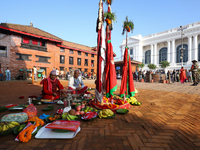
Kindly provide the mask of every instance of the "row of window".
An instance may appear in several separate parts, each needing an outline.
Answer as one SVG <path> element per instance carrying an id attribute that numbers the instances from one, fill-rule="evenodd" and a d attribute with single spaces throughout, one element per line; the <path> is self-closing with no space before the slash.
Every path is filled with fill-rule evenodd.
<path id="1" fill-rule="evenodd" d="M 167 47 L 163 47 L 165 48 L 161 48 L 159 51 L 159 63 L 163 61 L 167 60 L 168 56 L 168 52 L 169 54 Z M 184 47 L 183 54 L 183 62 L 187 62 L 188 60 L 188 46 L 187 44 L 183 44 L 183 49 Z M 176 49 L 176 63 L 181 63 L 181 61 L 182 61 L 180 57 L 181 57 L 181 50 L 180 52 L 181 45 L 179 45 Z M 147 64 L 151 63 L 151 50 L 147 50 L 145 53 L 145 64 Z M 198 46 L 198 61 L 200 61 L 200 43 Z"/>
<path id="2" fill-rule="evenodd" d="M 74 50 L 72 49 L 70 49 L 69 52 L 70 54 L 74 54 Z M 60 52 L 65 52 L 65 49 L 61 47 L 60 48 Z M 78 55 L 81 55 L 81 51 L 78 51 Z M 88 53 L 85 53 L 85 56 L 88 56 Z M 94 57 L 94 54 L 91 54 L 91 57 Z"/>
<path id="3" fill-rule="evenodd" d="M 80 72 L 84 71 L 82 72 L 88 72 L 89 70 L 87 68 L 83 69 L 84 68 L 78 68 L 78 70 L 82 71 Z M 60 71 L 64 71 L 65 69 L 65 67 L 60 67 Z M 74 69 L 71 67 L 69 67 L 69 70 Z M 94 69 L 91 69 L 91 72 L 94 72 Z"/>
<path id="4" fill-rule="evenodd" d="M 65 56 L 64 55 L 60 55 L 60 62 L 61 64 L 65 64 Z M 74 64 L 74 58 L 73 57 L 69 57 L 69 64 L 72 65 Z M 77 58 L 77 65 L 81 65 L 81 58 Z M 88 66 L 88 59 L 85 59 L 84 66 Z M 91 67 L 94 67 L 94 60 L 91 60 Z"/>

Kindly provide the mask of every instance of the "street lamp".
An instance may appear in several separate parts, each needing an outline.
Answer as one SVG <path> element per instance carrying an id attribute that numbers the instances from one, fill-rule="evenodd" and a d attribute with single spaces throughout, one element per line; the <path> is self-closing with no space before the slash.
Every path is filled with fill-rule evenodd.
<path id="1" fill-rule="evenodd" d="M 179 30 L 176 31 L 182 30 L 181 31 L 181 46 L 180 50 L 181 54 L 180 58 L 181 60 L 181 65 L 183 68 L 183 51 L 186 49 L 184 48 L 183 47 L 183 37 L 184 33 L 183 35 L 183 29 L 186 29 L 187 27 L 186 28 L 182 28 L 182 27 L 181 25 Z"/>

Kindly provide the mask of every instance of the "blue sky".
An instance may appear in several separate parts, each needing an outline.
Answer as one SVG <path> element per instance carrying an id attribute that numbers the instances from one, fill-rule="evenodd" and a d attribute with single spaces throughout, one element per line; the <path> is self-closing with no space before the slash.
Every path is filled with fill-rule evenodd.
<path id="1" fill-rule="evenodd" d="M 17 24 L 28 25 L 32 22 L 34 27 L 36 27 L 55 35 L 65 40 L 93 47 L 97 45 L 96 20 L 98 16 L 98 6 L 99 0 L 37 0 L 33 1 L 25 0 L 0 0 L 1 8 L 0 22 L 4 22 Z M 199 8 L 200 4 L 200 0 L 131 0 L 113 0 L 112 8 L 112 12 L 116 12 L 117 20 L 113 27 L 112 36 L 113 51 L 118 55 L 115 57 L 120 57 L 120 45 L 125 36 L 126 35 L 122 36 L 122 25 L 125 18 L 128 14 L 129 20 L 133 21 L 135 27 L 133 33 L 129 33 L 129 36 L 140 34 L 144 36 L 155 33 L 178 27 L 181 25 L 183 26 L 191 23 L 200 21 L 200 10 Z M 107 9 L 107 5 L 104 5 L 104 11 L 108 10 Z"/>

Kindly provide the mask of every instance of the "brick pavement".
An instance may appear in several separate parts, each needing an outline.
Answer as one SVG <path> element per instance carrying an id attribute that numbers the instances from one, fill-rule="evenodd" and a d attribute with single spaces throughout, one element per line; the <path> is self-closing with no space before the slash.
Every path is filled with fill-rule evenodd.
<path id="1" fill-rule="evenodd" d="M 187 150 L 193 149 L 198 150 L 200 149 L 200 122 L 199 118 L 200 112 L 199 110 L 200 106 L 200 96 L 199 91 L 194 94 L 188 94 L 194 89 L 199 87 L 191 87 L 188 83 L 183 85 L 175 84 L 174 86 L 160 83 L 137 83 L 136 81 L 135 86 L 139 91 L 137 100 L 142 102 L 142 106 L 133 106 L 129 109 L 129 113 L 125 115 L 118 115 L 113 119 L 98 119 L 91 121 L 81 121 L 81 130 L 74 139 L 68 140 L 44 140 L 32 139 L 27 143 L 19 143 L 14 141 L 15 135 L 9 135 L 4 137 L 0 137 L 0 148 L 3 149 L 44 149 L 55 149 L 59 150 L 61 149 L 68 150 L 79 149 L 92 150 L 97 149 L 113 150 L 117 149 L 121 150 L 125 149 L 126 150 L 132 149 L 137 150 L 168 150 L 172 149 Z M 18 86 L 22 91 L 24 87 L 40 91 L 41 87 L 32 85 L 26 86 L 26 82 L 21 82 Z M 10 82 L 9 85 L 3 85 L 6 83 L 1 83 L 4 88 L 0 87 L 0 91 L 3 91 L 7 86 L 11 88 L 16 84 Z M 91 83 L 94 81 L 91 80 L 84 83 Z M 38 109 L 42 107 L 47 107 L 41 105 Z M 187 88 L 187 92 L 183 90 Z M 63 83 L 67 81 L 60 81 Z M 2 101 L 2 95 L 0 98 Z"/>

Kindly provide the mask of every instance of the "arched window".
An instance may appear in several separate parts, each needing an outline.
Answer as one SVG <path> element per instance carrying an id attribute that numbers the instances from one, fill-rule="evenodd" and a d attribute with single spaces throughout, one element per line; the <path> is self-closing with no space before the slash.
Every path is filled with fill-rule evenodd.
<path id="1" fill-rule="evenodd" d="M 183 44 L 183 48 L 185 48 L 185 50 L 183 50 L 183 62 L 187 62 L 188 60 L 188 45 L 187 44 Z M 176 50 L 176 63 L 181 63 L 181 59 L 180 58 L 181 54 L 180 47 L 181 49 L 181 45 L 179 45 Z"/>
<path id="2" fill-rule="evenodd" d="M 145 53 L 145 64 L 147 64 L 151 63 L 151 50 L 147 50 Z"/>
<path id="3" fill-rule="evenodd" d="M 198 61 L 200 61 L 200 42 L 198 45 Z"/>
<path id="4" fill-rule="evenodd" d="M 161 48 L 159 51 L 159 63 L 163 61 L 167 61 L 167 47 L 163 47 L 165 48 Z"/>

